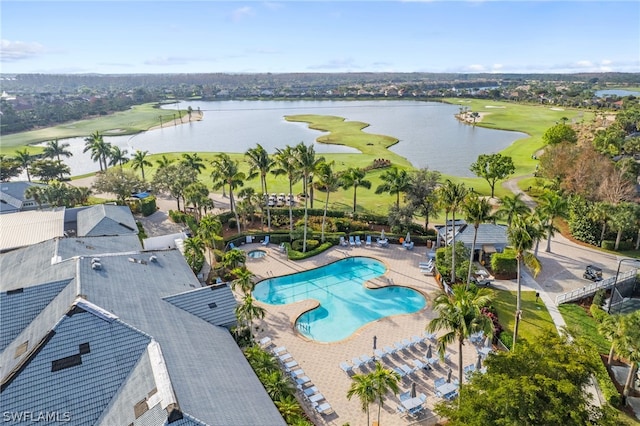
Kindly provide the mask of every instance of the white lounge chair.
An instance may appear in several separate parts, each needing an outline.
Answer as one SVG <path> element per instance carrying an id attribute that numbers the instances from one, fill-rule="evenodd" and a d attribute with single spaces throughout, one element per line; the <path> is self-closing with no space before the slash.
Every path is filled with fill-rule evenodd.
<path id="1" fill-rule="evenodd" d="M 413 346 L 412 342 L 408 339 L 407 340 L 406 338 L 402 340 L 402 346 L 403 344 L 405 348 L 409 348 Z"/>
<path id="2" fill-rule="evenodd" d="M 268 235 L 267 235 L 262 242 L 262 245 L 267 246 L 269 244 L 270 240 L 270 236 Z"/>
<path id="3" fill-rule="evenodd" d="M 315 386 L 313 386 L 308 388 L 303 391 L 304 395 L 308 397 L 318 393 L 318 388 Z"/>
<path id="4" fill-rule="evenodd" d="M 347 374 L 351 373 L 353 371 L 351 366 L 345 361 L 344 361 L 340 363 L 340 368 Z"/>
<path id="5" fill-rule="evenodd" d="M 389 355 L 393 354 L 397 352 L 397 349 L 394 347 L 389 346 L 385 346 L 384 348 L 385 352 Z"/>
<path id="6" fill-rule="evenodd" d="M 279 346 L 281 347 L 274 348 L 272 351 L 273 354 L 277 356 L 282 355 L 280 354 L 286 353 L 286 347 L 284 346 Z"/>
<path id="7" fill-rule="evenodd" d="M 366 247 L 370 247 L 372 243 L 371 236 L 372 235 L 367 235 L 366 238 L 365 243 Z"/>
<path id="8" fill-rule="evenodd" d="M 353 365 L 352 368 L 359 368 L 363 364 L 359 357 L 354 357 L 352 360 Z"/>
<path id="9" fill-rule="evenodd" d="M 355 245 L 355 241 L 354 236 L 349 236 L 349 244 L 350 246 L 354 246 Z"/>
<path id="10" fill-rule="evenodd" d="M 375 356 L 379 358 L 379 359 L 383 359 L 389 354 L 383 349 L 376 349 L 374 352 Z"/>
<path id="11" fill-rule="evenodd" d="M 347 246 L 348 244 L 344 237 L 342 235 L 340 238 L 340 245 L 343 246 Z"/>
<path id="12" fill-rule="evenodd" d="M 396 367 L 392 369 L 394 371 L 402 377 L 406 376 L 406 372 L 401 369 L 397 367 Z"/>
<path id="13" fill-rule="evenodd" d="M 364 354 L 360 356 L 360 360 L 362 361 L 362 364 L 366 364 L 365 365 L 373 361 L 373 359 L 371 356 Z"/>
<path id="14" fill-rule="evenodd" d="M 362 244 L 360 237 L 361 236 L 355 236 L 355 245 L 358 247 L 360 247 Z"/>
<path id="15" fill-rule="evenodd" d="M 327 402 L 324 403 L 319 405 L 314 406 L 315 410 L 321 414 L 326 414 L 332 411 L 332 409 L 331 405 Z"/>
<path id="16" fill-rule="evenodd" d="M 259 345 L 263 347 L 264 347 L 268 346 L 272 344 L 272 341 L 270 337 L 266 336 L 258 341 Z"/>

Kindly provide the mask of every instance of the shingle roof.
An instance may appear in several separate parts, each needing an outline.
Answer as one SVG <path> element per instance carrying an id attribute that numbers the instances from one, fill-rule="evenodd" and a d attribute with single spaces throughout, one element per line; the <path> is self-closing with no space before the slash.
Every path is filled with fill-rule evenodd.
<path id="1" fill-rule="evenodd" d="M 27 189 L 32 186 L 47 186 L 45 185 L 22 181 L 17 181 L 15 182 L 2 182 L 0 185 L 0 200 L 5 202 L 0 203 L 0 211 L 20 210 L 24 201 L 33 199 L 29 198 L 25 198 L 24 194 Z"/>
<path id="2" fill-rule="evenodd" d="M 164 297 L 165 300 L 182 309 L 214 325 L 230 328 L 236 324 L 236 317 L 234 312 L 237 302 L 229 286 L 225 284 L 222 285 L 206 287 L 178 294 L 172 296 Z"/>
<path id="3" fill-rule="evenodd" d="M 57 239 L 56 255 L 62 260 L 70 258 L 74 256 L 96 256 L 106 253 L 119 253 L 140 251 L 142 247 L 138 236 L 134 234 L 122 235 L 117 238 L 97 237 L 89 237 L 63 238 Z"/>
<path id="4" fill-rule="evenodd" d="M 53 411 L 69 417 L 73 424 L 95 424 L 100 416 L 136 365 L 145 351 L 151 339 L 147 336 L 116 319 L 110 319 L 79 307 L 66 314 L 54 328 L 49 340 L 28 361 L 20 372 L 10 381 L 3 384 L 0 402 L 4 412 L 22 412 L 26 410 L 36 413 Z"/>
<path id="5" fill-rule="evenodd" d="M 77 217 L 77 235 L 81 237 L 86 236 L 112 236 L 138 233 L 137 226 L 135 220 L 131 214 L 129 207 L 112 205 L 100 204 L 78 212 Z"/>

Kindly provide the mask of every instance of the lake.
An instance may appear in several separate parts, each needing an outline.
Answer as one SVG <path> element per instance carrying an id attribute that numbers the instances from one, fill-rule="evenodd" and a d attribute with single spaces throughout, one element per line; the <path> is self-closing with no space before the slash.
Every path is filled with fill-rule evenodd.
<path id="1" fill-rule="evenodd" d="M 606 89 L 602 90 L 599 90 L 595 92 L 596 97 L 614 96 L 623 97 L 630 96 L 634 96 L 636 97 L 640 96 L 640 92 L 636 91 L 627 90 L 621 89 Z"/>
<path id="2" fill-rule="evenodd" d="M 450 175 L 473 177 L 468 166 L 476 160 L 479 154 L 499 152 L 518 139 L 526 137 L 524 133 L 486 129 L 460 123 L 454 117 L 459 111 L 459 106 L 435 102 L 403 101 L 192 101 L 179 103 L 182 110 L 190 106 L 195 110 L 200 109 L 204 114 L 203 120 L 176 126 L 169 126 L 131 136 L 106 136 L 104 140 L 132 152 L 136 150 L 146 150 L 152 153 L 198 151 L 203 152 L 229 152 L 242 153 L 260 143 L 271 153 L 287 145 L 294 145 L 302 141 L 308 144 L 313 143 L 318 153 L 340 153 L 359 152 L 353 148 L 314 143 L 322 132 L 308 129 L 306 124 L 288 122 L 283 118 L 288 115 L 305 114 L 333 115 L 343 117 L 350 121 L 361 121 L 371 124 L 364 132 L 389 135 L 400 140 L 390 150 L 406 158 L 416 167 L 427 167 Z M 98 164 L 91 161 L 88 153 L 83 154 L 84 138 L 72 138 L 65 140 L 74 156 L 64 161 L 69 165 L 74 176 L 99 170 Z M 167 109 L 175 109 L 175 104 L 163 107 Z"/>

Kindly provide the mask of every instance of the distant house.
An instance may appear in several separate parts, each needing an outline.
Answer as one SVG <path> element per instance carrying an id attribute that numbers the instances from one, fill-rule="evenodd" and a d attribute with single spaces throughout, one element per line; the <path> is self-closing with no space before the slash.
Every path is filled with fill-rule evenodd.
<path id="1" fill-rule="evenodd" d="M 4 182 L 0 183 L 0 213 L 12 213 L 22 211 L 35 210 L 39 208 L 48 208 L 50 204 L 44 204 L 40 206 L 38 204 L 34 199 L 25 197 L 25 191 L 32 186 L 45 186 L 47 185 L 21 181 L 17 181 L 13 182 Z"/>
<path id="2" fill-rule="evenodd" d="M 131 232 L 113 236 L 88 236 L 94 230 L 119 229 L 115 222 L 131 224 L 119 210 L 97 206 L 77 212 L 78 228 L 85 219 L 91 224 L 84 236 L 55 238 L 0 254 L 0 405 L 4 412 L 56 413 L 60 422 L 97 425 L 285 425 L 284 420 L 229 332 L 236 322 L 234 310 L 237 304 L 229 285 L 202 287 L 178 250 L 144 251 L 136 234 Z"/>
<path id="3" fill-rule="evenodd" d="M 128 206 L 121 206 L 104 204 L 100 204 L 82 210 L 77 213 L 77 236 L 114 236 L 128 234 L 138 234 L 137 224 Z"/>

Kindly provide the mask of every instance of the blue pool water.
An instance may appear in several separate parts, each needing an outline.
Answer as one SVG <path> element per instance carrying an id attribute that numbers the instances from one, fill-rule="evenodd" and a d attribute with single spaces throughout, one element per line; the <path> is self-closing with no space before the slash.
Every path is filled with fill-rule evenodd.
<path id="1" fill-rule="evenodd" d="M 291 275 L 264 280 L 256 285 L 253 293 L 255 298 L 262 302 L 275 305 L 292 303 L 312 298 L 320 303 L 318 307 L 300 316 L 296 322 L 296 326 L 303 335 L 320 342 L 333 342 L 347 338 L 363 325 L 387 316 L 417 312 L 425 306 L 426 302 L 423 296 L 415 290 L 403 287 L 394 286 L 377 289 L 366 289 L 362 283 L 382 275 L 386 269 L 382 263 L 374 259 L 363 257 L 352 257 L 318 268 Z"/>

